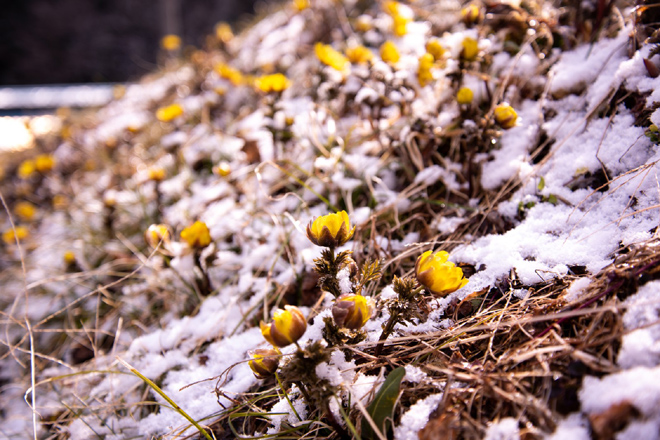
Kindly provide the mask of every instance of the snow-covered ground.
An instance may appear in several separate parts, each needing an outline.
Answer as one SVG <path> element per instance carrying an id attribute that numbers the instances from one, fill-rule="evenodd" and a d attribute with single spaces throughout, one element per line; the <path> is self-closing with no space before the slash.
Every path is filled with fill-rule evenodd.
<path id="1" fill-rule="evenodd" d="M 194 434 L 197 429 L 125 367 L 125 362 L 153 381 L 192 418 L 209 426 L 259 383 L 245 362 L 250 350 L 267 347 L 257 324 L 300 290 L 321 250 L 304 235 L 307 223 L 337 207 L 347 210 L 358 232 L 342 249 L 353 249 L 358 259 L 375 254 L 399 276 L 412 269 L 419 254 L 428 249 L 448 249 L 452 260 L 477 267 L 466 286 L 444 298 L 429 301 L 429 320 L 397 329 L 396 336 L 440 334 L 456 324 L 444 310 L 454 301 L 491 288 L 515 272 L 522 286 L 513 295 L 523 301 L 534 301 L 534 285 L 556 278 L 576 281 L 564 293 L 565 304 L 579 304 L 592 279 L 616 259 L 620 249 L 654 243 L 659 220 L 658 141 L 648 127 L 660 123 L 660 81 L 644 63 L 660 64 L 650 43 L 631 51 L 633 10 L 621 10 L 621 27 L 612 20 L 596 42 L 543 48 L 532 36 L 544 34 L 554 21 L 556 39 L 565 29 L 557 23 L 560 13 L 549 6 L 524 19 L 525 38 L 492 21 L 475 27 L 460 21 L 460 3 L 398 5 L 402 17 L 412 17 L 403 36 L 393 34 L 393 10 L 375 3 L 359 15 L 351 2 L 320 0 L 301 12 L 289 4 L 272 12 L 219 50 L 197 53 L 191 60 L 127 87 L 124 94 L 97 112 L 94 123 L 70 123 L 53 148 L 54 170 L 20 179 L 13 168 L 1 169 L 3 195 L 12 209 L 22 199 L 34 203 L 38 212 L 29 220 L 13 213 L 15 223 L 29 228 L 20 248 L 8 239 L 3 245 L 1 285 L 0 436 L 8 438 L 59 435 L 75 439 L 176 438 Z M 559 439 L 590 439 L 590 419 L 625 401 L 640 414 L 615 435 L 617 439 L 660 437 L 660 284 L 651 280 L 622 302 L 624 331 L 614 369 L 608 374 L 585 376 L 578 394 L 580 411 L 556 418 L 556 431 L 537 434 Z M 362 368 L 337 350 L 315 373 L 342 391 L 336 396 L 355 410 L 368 405 L 385 377 Z M 406 365 L 405 385 L 431 383 L 435 390 L 400 412 L 393 433 L 395 439 L 415 439 L 442 400 L 447 380 L 418 363 Z M 300 425 L 310 412 L 299 389 L 270 408 L 270 426 L 254 435 L 277 434 L 282 428 Z M 374 57 L 366 65 L 355 62 L 340 70 L 321 63 L 312 46 L 319 40 L 342 52 L 361 43 Z M 265 93 L 231 79 L 218 63 L 257 77 L 272 70 L 284 73 L 292 84 L 281 93 Z M 196 262 L 194 253 L 179 237 L 179 232 L 197 219 L 208 224 L 212 241 Z M 319 340 L 332 302 L 300 304 L 305 315 L 316 314 L 299 344 Z M 527 424 L 510 417 L 488 421 L 485 439 L 517 439 Z M 419 58 L 433 37 L 446 49 L 431 69 L 432 81 L 422 87 L 418 80 Z M 143 233 L 151 223 L 166 223 L 174 232 L 164 254 L 144 245 Z M 494 119 L 493 108 L 506 100 L 518 114 L 516 126 L 505 130 Z M 368 343 L 377 341 L 388 316 L 381 303 L 377 313 L 366 325 Z M 386 39 L 395 43 L 401 55 L 397 62 L 384 62 L 379 49 Z M 393 297 L 391 272 L 372 292 L 376 300 Z M 457 104 L 456 91 L 464 85 L 474 90 L 472 105 Z M 465 60 L 464 38 L 476 38 L 479 52 L 475 59 Z M 177 104 L 183 115 L 157 120 L 158 109 Z M 488 230 L 466 227 L 475 219 L 505 225 Z M 203 269 L 213 289 L 207 297 L 198 291 Z M 8 216 L 3 216 L 2 231 L 12 229 Z M 165 178 L 154 178 L 152 170 L 164 170 Z M 373 355 L 373 344 L 359 348 Z M 35 422 L 29 405 L 35 401 Z"/>

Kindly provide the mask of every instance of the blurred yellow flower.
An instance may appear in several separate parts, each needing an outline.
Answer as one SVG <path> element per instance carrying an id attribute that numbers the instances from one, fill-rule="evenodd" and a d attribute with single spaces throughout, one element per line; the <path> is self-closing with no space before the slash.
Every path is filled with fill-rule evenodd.
<path id="1" fill-rule="evenodd" d="M 171 105 L 159 108 L 156 113 L 156 118 L 160 121 L 165 122 L 169 122 L 173 120 L 182 115 L 183 115 L 184 111 L 181 105 L 177 104 L 171 104 Z"/>
<path id="2" fill-rule="evenodd" d="M 2 238 L 5 243 L 9 245 L 15 243 L 17 238 L 20 242 L 25 239 L 29 236 L 29 230 L 24 226 L 16 226 L 15 229 L 8 229 L 3 232 Z"/>
<path id="3" fill-rule="evenodd" d="M 35 159 L 35 167 L 38 172 L 45 173 L 50 171 L 54 168 L 55 164 L 55 158 L 51 155 L 44 154 L 38 155 Z"/>
<path id="4" fill-rule="evenodd" d="M 152 248 L 158 248 L 159 244 L 164 245 L 168 244 L 170 240 L 171 235 L 170 230 L 168 226 L 164 224 L 151 224 L 145 232 L 144 237 L 147 244 Z"/>
<path id="5" fill-rule="evenodd" d="M 445 52 L 445 50 L 441 43 L 436 39 L 431 39 L 426 43 L 425 47 L 427 52 L 431 54 L 437 62 L 442 56 Z"/>
<path id="6" fill-rule="evenodd" d="M 15 214 L 22 220 L 28 221 L 33 219 L 36 213 L 36 207 L 31 203 L 26 201 L 22 201 L 17 203 L 14 209 Z"/>
<path id="7" fill-rule="evenodd" d="M 275 74 L 267 75 L 255 78 L 254 83 L 255 87 L 263 92 L 267 93 L 276 92 L 278 93 L 283 91 L 289 87 L 291 83 L 286 76 L 280 73 Z"/>
<path id="8" fill-rule="evenodd" d="M 423 87 L 425 86 L 433 80 L 433 76 L 431 70 L 434 64 L 434 59 L 433 55 L 427 52 L 419 58 L 418 72 L 417 73 L 419 83 Z"/>
<path id="9" fill-rule="evenodd" d="M 230 175 L 231 171 L 231 169 L 230 165 L 226 162 L 222 162 L 217 165 L 217 166 L 213 167 L 212 171 L 217 175 L 221 177 L 226 177 Z"/>
<path id="10" fill-rule="evenodd" d="M 478 43 L 476 39 L 470 37 L 466 37 L 462 43 L 462 49 L 461 56 L 464 60 L 469 61 L 473 61 L 477 56 L 479 52 Z"/>
<path id="11" fill-rule="evenodd" d="M 481 18 L 481 10 L 477 5 L 473 4 L 469 4 L 461 10 L 461 20 L 467 25 L 471 25 L 475 24 L 479 22 Z"/>
<path id="12" fill-rule="evenodd" d="M 257 379 L 265 379 L 273 375 L 276 371 L 279 365 L 280 352 L 274 349 L 256 349 L 248 352 L 252 359 L 247 363 Z"/>
<path id="13" fill-rule="evenodd" d="M 318 58 L 322 63 L 335 69 L 341 72 L 346 72 L 350 67 L 350 62 L 344 55 L 337 51 L 329 45 L 327 45 L 317 42 L 315 45 L 315 53 Z"/>
<path id="14" fill-rule="evenodd" d="M 168 51 L 174 51 L 178 50 L 181 46 L 181 38 L 177 35 L 169 34 L 162 37 L 161 42 L 161 47 Z"/>
<path id="15" fill-rule="evenodd" d="M 152 167 L 154 168 L 149 168 L 147 172 L 148 174 L 148 179 L 154 181 L 160 182 L 161 181 L 165 179 L 166 173 L 164 169 L 160 167 Z"/>
<path id="16" fill-rule="evenodd" d="M 417 280 L 432 293 L 439 296 L 444 296 L 453 292 L 465 286 L 469 281 L 464 278 L 462 270 L 453 263 L 448 261 L 449 254 L 445 251 L 441 251 L 434 253 L 431 251 L 425 251 L 418 259 L 415 266 Z"/>
<path id="17" fill-rule="evenodd" d="M 215 33 L 217 40 L 218 40 L 224 43 L 228 43 L 234 36 L 233 32 L 230 25 L 224 22 L 221 22 L 215 25 Z"/>
<path id="18" fill-rule="evenodd" d="M 361 45 L 356 46 L 352 47 L 346 49 L 346 55 L 350 62 L 356 64 L 365 64 L 373 58 L 373 53 L 369 49 Z"/>
<path id="19" fill-rule="evenodd" d="M 507 103 L 500 103 L 494 110 L 494 117 L 496 121 L 501 127 L 505 129 L 509 129 L 515 126 L 518 118 L 516 111 Z"/>
<path id="20" fill-rule="evenodd" d="M 268 342 L 277 347 L 285 347 L 295 342 L 302 337 L 305 332 L 307 327 L 307 323 L 301 311 L 296 306 L 287 306 L 283 309 L 278 309 L 274 314 L 272 321 L 268 324 L 261 322 L 260 327 L 263 336 Z"/>
<path id="21" fill-rule="evenodd" d="M 76 262 L 76 258 L 74 252 L 70 251 L 66 251 L 63 256 L 64 263 L 68 266 L 73 264 Z"/>
<path id="22" fill-rule="evenodd" d="M 238 86 L 243 84 L 244 82 L 243 74 L 238 70 L 224 63 L 218 63 L 214 66 L 214 70 L 221 78 L 229 80 L 234 86 Z"/>
<path id="23" fill-rule="evenodd" d="M 400 37 L 406 35 L 407 31 L 407 25 L 411 20 L 400 15 L 392 16 L 393 20 L 393 32 L 395 36 Z"/>
<path id="24" fill-rule="evenodd" d="M 473 93 L 471 89 L 466 87 L 463 87 L 458 90 L 456 97 L 458 103 L 462 105 L 466 105 L 471 103 L 473 99 Z"/>
<path id="25" fill-rule="evenodd" d="M 33 160 L 28 159 L 22 162 L 18 168 L 17 172 L 18 176 L 22 179 L 26 179 L 32 176 L 32 175 L 36 170 L 36 166 Z"/>
<path id="26" fill-rule="evenodd" d="M 359 32 L 366 32 L 372 29 L 373 28 L 373 24 L 370 16 L 366 15 L 360 15 L 355 21 L 355 30 Z"/>
<path id="27" fill-rule="evenodd" d="M 399 61 L 400 57 L 399 51 L 396 46 L 393 42 L 388 40 L 381 45 L 380 50 L 380 55 L 383 61 L 389 64 L 395 64 Z"/>
<path id="28" fill-rule="evenodd" d="M 191 225 L 187 227 L 182 231 L 180 235 L 183 240 L 188 243 L 191 248 L 202 248 L 207 246 L 210 244 L 211 240 L 209 229 L 205 223 L 200 221 L 196 221 Z"/>
<path id="29" fill-rule="evenodd" d="M 307 236 L 313 244 L 320 246 L 333 248 L 344 244 L 351 239 L 356 227 L 350 228 L 350 221 L 348 215 L 345 211 L 318 217 L 307 226 Z"/>
<path id="30" fill-rule="evenodd" d="M 304 10 L 310 7 L 310 1 L 308 0 L 293 0 L 293 4 L 295 9 L 299 12 Z"/>
<path id="31" fill-rule="evenodd" d="M 364 296 L 356 294 L 345 294 L 338 297 L 332 308 L 332 313 L 335 323 L 340 327 L 355 330 L 362 328 L 372 315 L 373 309 L 373 300 L 365 298 Z"/>

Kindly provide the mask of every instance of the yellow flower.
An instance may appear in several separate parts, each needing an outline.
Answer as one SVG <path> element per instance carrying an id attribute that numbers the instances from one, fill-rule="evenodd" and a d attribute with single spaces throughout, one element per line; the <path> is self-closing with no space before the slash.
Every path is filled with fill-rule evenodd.
<path id="1" fill-rule="evenodd" d="M 68 266 L 73 265 L 76 261 L 75 253 L 69 250 L 64 253 L 63 257 L 64 263 Z"/>
<path id="2" fill-rule="evenodd" d="M 307 327 L 307 323 L 305 318 L 301 311 L 296 306 L 285 306 L 285 310 L 279 309 L 274 313 L 273 320 L 268 324 L 261 322 L 260 327 L 263 336 L 268 342 L 277 347 L 285 347 L 295 342 L 302 337 L 305 332 Z"/>
<path id="3" fill-rule="evenodd" d="M 393 32 L 395 36 L 401 37 L 407 34 L 407 25 L 411 20 L 400 15 L 396 15 L 392 17 L 393 19 Z"/>
<path id="4" fill-rule="evenodd" d="M 370 298 L 368 299 L 361 295 L 353 294 L 342 294 L 336 301 L 332 308 L 333 319 L 338 326 L 352 330 L 357 330 L 363 327 L 365 323 L 369 320 L 373 311 L 373 302 Z"/>
<path id="5" fill-rule="evenodd" d="M 399 61 L 400 57 L 399 51 L 394 43 L 388 40 L 381 45 L 380 50 L 380 55 L 383 61 L 389 64 L 395 64 Z"/>
<path id="6" fill-rule="evenodd" d="M 3 232 L 2 238 L 5 243 L 9 245 L 15 243 L 17 238 L 20 241 L 26 239 L 29 235 L 28 229 L 24 226 L 16 226 L 16 229 L 8 229 Z"/>
<path id="7" fill-rule="evenodd" d="M 310 7 L 310 1 L 308 0 L 293 0 L 293 4 L 295 9 L 299 12 L 304 10 Z"/>
<path id="8" fill-rule="evenodd" d="M 55 159 L 50 155 L 43 154 L 37 156 L 34 161 L 36 170 L 39 172 L 44 173 L 51 171 L 55 165 Z"/>
<path id="9" fill-rule="evenodd" d="M 350 228 L 350 221 L 348 215 L 345 211 L 318 217 L 307 226 L 307 236 L 311 242 L 318 246 L 329 247 L 333 248 L 344 244 L 351 239 L 356 227 Z"/>
<path id="10" fill-rule="evenodd" d="M 36 170 L 36 166 L 33 160 L 28 159 L 22 162 L 18 168 L 17 172 L 18 176 L 22 179 L 28 179 Z"/>
<path id="11" fill-rule="evenodd" d="M 432 251 L 425 251 L 418 259 L 415 266 L 417 280 L 431 292 L 435 295 L 444 296 L 453 292 L 461 288 L 467 284 L 468 280 L 464 278 L 462 268 L 456 267 L 454 263 L 447 261 L 449 254 L 444 251 L 440 251 L 433 254 Z"/>
<path id="12" fill-rule="evenodd" d="M 469 61 L 475 60 L 479 52 L 478 43 L 476 39 L 470 37 L 466 37 L 462 43 L 462 49 L 461 56 L 464 60 Z"/>
<path id="13" fill-rule="evenodd" d="M 436 39 L 431 39 L 425 44 L 426 51 L 432 55 L 436 61 L 442 57 L 445 52 L 445 50 L 441 43 Z"/>
<path id="14" fill-rule="evenodd" d="M 187 227 L 182 231 L 180 235 L 183 240 L 186 241 L 191 248 L 201 248 L 205 247 L 209 245 L 211 241 L 210 233 L 208 228 L 206 224 L 200 221 L 196 221 L 191 225 Z"/>
<path id="15" fill-rule="evenodd" d="M 220 41 L 224 43 L 228 43 L 234 36 L 230 25 L 224 22 L 216 24 L 215 31 L 216 38 Z"/>
<path id="16" fill-rule="evenodd" d="M 238 70 L 226 64 L 222 63 L 219 63 L 214 66 L 214 70 L 221 78 L 229 80 L 234 86 L 238 86 L 243 84 L 244 82 L 243 74 Z"/>
<path id="17" fill-rule="evenodd" d="M 164 224 L 152 224 L 145 232 L 144 237 L 147 244 L 152 248 L 157 248 L 159 244 L 165 244 L 169 243 L 171 235 L 170 230 L 168 226 Z"/>
<path id="18" fill-rule="evenodd" d="M 418 80 L 421 86 L 424 87 L 433 80 L 433 76 L 431 70 L 434 63 L 434 59 L 433 55 L 429 53 L 426 53 L 419 58 L 419 63 L 417 75 L 418 75 Z"/>
<path id="19" fill-rule="evenodd" d="M 384 4 L 384 9 L 386 13 L 392 16 L 397 15 L 399 15 L 399 3 L 395 1 L 386 1 Z"/>
<path id="20" fill-rule="evenodd" d="M 315 53 L 318 58 L 322 63 L 335 69 L 341 72 L 346 72 L 350 67 L 350 62 L 344 55 L 337 51 L 329 45 L 327 45 L 317 42 L 315 45 Z"/>
<path id="21" fill-rule="evenodd" d="M 358 64 L 365 64 L 373 58 L 373 53 L 367 48 L 361 45 L 353 47 L 346 49 L 346 55 L 351 63 Z"/>
<path id="22" fill-rule="evenodd" d="M 248 352 L 252 359 L 248 363 L 255 376 L 259 379 L 265 379 L 273 375 L 276 371 L 279 365 L 280 352 L 274 349 L 256 349 Z"/>
<path id="23" fill-rule="evenodd" d="M 494 110 L 494 116 L 496 121 L 501 127 L 505 129 L 509 129 L 515 126 L 518 117 L 516 111 L 507 103 L 500 103 Z"/>
<path id="24" fill-rule="evenodd" d="M 22 201 L 17 203 L 14 209 L 14 211 L 20 219 L 28 221 L 33 219 L 36 213 L 36 207 L 31 203 L 26 201 Z"/>
<path id="25" fill-rule="evenodd" d="M 371 20 L 371 17 L 367 15 L 360 15 L 355 21 L 355 30 L 359 32 L 366 32 L 372 29 L 373 28 L 373 24 Z"/>
<path id="26" fill-rule="evenodd" d="M 168 106 L 161 107 L 157 110 L 156 115 L 157 119 L 163 122 L 169 122 L 175 119 L 180 116 L 184 113 L 183 108 L 178 104 L 172 104 Z"/>
<path id="27" fill-rule="evenodd" d="M 161 40 L 161 47 L 168 51 L 174 51 L 178 50 L 181 46 L 181 38 L 178 36 L 173 34 L 169 34 L 164 36 Z"/>
<path id="28" fill-rule="evenodd" d="M 52 203 L 54 209 L 58 210 L 62 210 L 66 208 L 68 206 L 69 202 L 68 198 L 65 196 L 60 194 L 56 194 L 53 198 Z"/>
<path id="29" fill-rule="evenodd" d="M 466 105 L 471 103 L 473 99 L 473 93 L 471 89 L 466 87 L 463 87 L 458 90 L 456 97 L 458 103 L 462 105 Z"/>
<path id="30" fill-rule="evenodd" d="M 150 168 L 147 173 L 148 173 L 148 179 L 154 181 L 160 182 L 160 181 L 164 180 L 166 174 L 164 169 L 160 167 L 153 167 L 155 168 Z"/>
<path id="31" fill-rule="evenodd" d="M 266 75 L 256 78 L 254 82 L 255 87 L 260 90 L 266 93 L 275 92 L 281 92 L 288 88 L 291 84 L 285 75 L 279 73 L 275 73 L 277 74 Z"/>
<path id="32" fill-rule="evenodd" d="M 473 4 L 469 4 L 460 11 L 461 19 L 466 25 L 470 25 L 475 24 L 479 22 L 481 18 L 481 10 L 477 5 Z"/>
<path id="33" fill-rule="evenodd" d="M 213 167 L 212 171 L 217 175 L 221 177 L 226 177 L 230 175 L 231 171 L 231 169 L 230 165 L 226 162 L 222 162 L 217 165 L 217 166 Z"/>

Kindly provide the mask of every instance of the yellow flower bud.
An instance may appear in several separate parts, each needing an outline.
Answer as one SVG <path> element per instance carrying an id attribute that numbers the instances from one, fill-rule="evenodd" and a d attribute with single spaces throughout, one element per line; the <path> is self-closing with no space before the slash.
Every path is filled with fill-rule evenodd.
<path id="1" fill-rule="evenodd" d="M 319 246 L 334 248 L 342 245 L 352 238 L 356 227 L 350 228 L 350 221 L 348 215 L 345 211 L 318 217 L 307 226 L 307 236 L 312 243 Z"/>
<path id="2" fill-rule="evenodd" d="M 36 213 L 36 207 L 31 203 L 26 201 L 22 201 L 17 203 L 14 209 L 14 211 L 18 217 L 22 220 L 28 221 L 33 219 Z"/>
<path id="3" fill-rule="evenodd" d="M 154 181 L 160 182 L 160 181 L 164 180 L 166 174 L 164 169 L 159 167 L 154 167 L 156 168 L 150 168 L 148 171 L 148 179 Z"/>
<path id="4" fill-rule="evenodd" d="M 169 122 L 173 120 L 182 115 L 183 115 L 184 111 L 180 104 L 173 104 L 171 105 L 159 108 L 156 113 L 156 118 L 163 122 Z"/>
<path id="5" fill-rule="evenodd" d="M 449 254 L 444 251 L 440 251 L 433 254 L 432 251 L 425 251 L 418 259 L 415 266 L 416 279 L 432 293 L 439 296 L 444 296 L 453 292 L 461 288 L 467 284 L 468 280 L 464 278 L 462 268 L 456 267 L 454 263 L 447 261 Z"/>
<path id="6" fill-rule="evenodd" d="M 399 61 L 400 57 L 399 51 L 394 43 L 388 40 L 380 46 L 380 55 L 383 61 L 389 64 L 395 64 Z"/>
<path id="7" fill-rule="evenodd" d="M 310 1 L 308 0 L 293 0 L 293 4 L 295 9 L 299 12 L 304 10 L 310 7 Z"/>
<path id="8" fill-rule="evenodd" d="M 55 163 L 55 159 L 50 155 L 42 154 L 44 155 L 38 155 L 35 159 L 35 167 L 38 172 L 45 173 L 51 171 L 54 167 Z"/>
<path id="9" fill-rule="evenodd" d="M 256 349 L 247 353 L 253 358 L 248 363 L 255 376 L 259 379 L 265 379 L 273 375 L 276 371 L 279 365 L 280 352 L 274 349 Z"/>
<path id="10" fill-rule="evenodd" d="M 434 59 L 433 55 L 429 53 L 426 53 L 419 58 L 418 75 L 418 80 L 421 86 L 424 87 L 433 80 L 433 76 L 431 72 L 431 69 L 434 63 Z"/>
<path id="11" fill-rule="evenodd" d="M 431 39 L 425 44 L 426 51 L 432 55 L 436 61 L 440 59 L 443 55 L 445 53 L 445 49 L 437 39 Z"/>
<path id="12" fill-rule="evenodd" d="M 68 266 L 73 265 L 76 261 L 75 253 L 69 250 L 64 253 L 63 257 L 64 263 Z"/>
<path id="13" fill-rule="evenodd" d="M 302 337 L 305 332 L 307 327 L 307 323 L 305 318 L 301 311 L 296 306 L 285 306 L 285 310 L 279 309 L 275 312 L 272 321 L 268 324 L 261 322 L 260 327 L 262 334 L 268 342 L 277 347 L 285 347 L 295 342 Z"/>
<path id="14" fill-rule="evenodd" d="M 33 160 L 28 159 L 22 162 L 18 168 L 17 172 L 18 176 L 22 179 L 26 179 L 32 176 L 32 175 L 36 170 L 36 166 Z"/>
<path id="15" fill-rule="evenodd" d="M 217 166 L 213 167 L 212 171 L 217 175 L 221 177 L 226 177 L 230 175 L 231 171 L 231 169 L 230 165 L 226 162 L 222 162 L 217 165 Z"/>
<path id="16" fill-rule="evenodd" d="M 462 46 L 461 57 L 467 61 L 471 61 L 475 60 L 479 52 L 478 43 L 475 39 L 470 37 L 466 37 L 462 42 Z"/>
<path id="17" fill-rule="evenodd" d="M 456 97 L 458 103 L 462 105 L 466 105 L 471 103 L 473 99 L 473 93 L 471 89 L 466 87 L 463 87 L 458 90 Z"/>
<path id="18" fill-rule="evenodd" d="M 411 20 L 400 15 L 395 15 L 391 18 L 393 18 L 393 32 L 395 36 L 400 37 L 406 35 L 407 31 L 407 25 Z"/>
<path id="19" fill-rule="evenodd" d="M 367 48 L 361 45 L 353 47 L 346 49 L 346 55 L 351 63 L 358 64 L 365 64 L 373 58 L 373 53 Z"/>
<path id="20" fill-rule="evenodd" d="M 18 226 L 14 229 L 8 229 L 3 232 L 2 237 L 3 241 L 7 244 L 10 245 L 15 243 L 17 238 L 20 241 L 26 239 L 29 235 L 28 229 L 24 226 Z"/>
<path id="21" fill-rule="evenodd" d="M 278 93 L 283 91 L 289 87 L 291 83 L 286 76 L 280 73 L 275 74 L 267 75 L 255 78 L 254 83 L 255 87 L 265 93 L 278 92 Z"/>
<path id="22" fill-rule="evenodd" d="M 473 4 L 469 4 L 460 11 L 461 19 L 467 26 L 472 25 L 478 23 L 482 18 L 480 9 L 477 5 Z"/>
<path id="23" fill-rule="evenodd" d="M 369 320 L 373 311 L 373 302 L 370 298 L 368 299 L 361 295 L 353 294 L 342 294 L 335 302 L 332 308 L 333 319 L 338 326 L 352 330 L 357 330 L 363 327 L 365 323 Z"/>
<path id="24" fill-rule="evenodd" d="M 54 209 L 58 210 L 62 210 L 66 208 L 69 204 L 69 201 L 67 197 L 61 194 L 57 194 L 53 197 L 52 204 Z"/>
<path id="25" fill-rule="evenodd" d="M 151 224 L 145 232 L 144 237 L 147 244 L 152 248 L 157 248 L 160 243 L 165 244 L 169 243 L 171 235 L 170 230 L 168 226 L 164 224 Z"/>
<path id="26" fill-rule="evenodd" d="M 205 247 L 209 245 L 211 241 L 210 233 L 208 228 L 206 224 L 200 221 L 196 221 L 191 225 L 187 227 L 182 231 L 180 235 L 183 240 L 186 241 L 191 248 L 201 248 Z"/>
<path id="27" fill-rule="evenodd" d="M 173 34 L 169 34 L 164 36 L 161 40 L 161 47 L 168 51 L 174 51 L 178 50 L 181 46 L 181 38 L 178 36 Z"/>
<path id="28" fill-rule="evenodd" d="M 367 15 L 362 15 L 358 17 L 357 18 L 355 22 L 355 30 L 359 32 L 366 32 L 372 29 L 373 28 L 373 24 L 371 20 L 371 17 Z"/>
<path id="29" fill-rule="evenodd" d="M 315 46 L 315 53 L 320 61 L 324 64 L 329 66 L 341 72 L 346 72 L 350 67 L 350 62 L 344 55 L 337 51 L 329 45 L 327 45 L 317 42 Z"/>
<path id="30" fill-rule="evenodd" d="M 513 108 L 507 103 L 500 103 L 494 110 L 494 117 L 496 121 L 501 127 L 505 129 L 509 129 L 515 126 L 517 121 L 517 114 Z"/>
<path id="31" fill-rule="evenodd" d="M 228 43 L 234 36 L 230 25 L 224 22 L 220 22 L 215 27 L 215 32 L 216 38 L 220 41 L 224 43 Z"/>
<path id="32" fill-rule="evenodd" d="M 222 63 L 219 63 L 214 66 L 214 70 L 221 78 L 229 80 L 234 86 L 242 85 L 245 81 L 242 73 L 238 70 L 226 64 Z"/>

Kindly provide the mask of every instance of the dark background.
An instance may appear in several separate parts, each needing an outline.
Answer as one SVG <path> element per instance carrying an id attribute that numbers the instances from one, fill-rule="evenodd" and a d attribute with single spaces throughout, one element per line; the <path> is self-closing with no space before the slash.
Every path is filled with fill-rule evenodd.
<path id="1" fill-rule="evenodd" d="M 212 33 L 216 23 L 220 21 L 234 22 L 253 12 L 254 0 L 0 0 L 0 85 L 105 82 L 118 82 L 136 79 L 155 68 L 160 38 L 172 28 L 179 28 L 184 45 L 203 46 L 205 35 Z M 176 14 L 165 14 L 168 8 Z"/>

